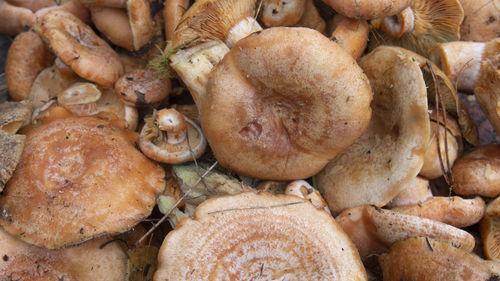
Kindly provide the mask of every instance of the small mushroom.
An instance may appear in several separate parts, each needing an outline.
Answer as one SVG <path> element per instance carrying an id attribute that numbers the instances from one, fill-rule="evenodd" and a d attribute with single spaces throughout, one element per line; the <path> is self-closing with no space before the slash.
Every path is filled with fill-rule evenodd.
<path id="1" fill-rule="evenodd" d="M 180 23 L 182 18 L 184 14 L 187 10 L 189 6 L 189 0 L 166 0 L 164 3 L 164 7 L 163 11 L 164 23 L 165 35 L 167 42 L 173 39 L 175 31 Z"/>
<path id="2" fill-rule="evenodd" d="M 336 217 L 336 220 L 355 244 L 363 261 L 371 255 L 377 255 L 386 252 L 394 243 L 414 237 L 423 237 L 432 238 L 452 245 L 465 251 L 471 252 L 474 247 L 475 243 L 474 237 L 467 232 L 458 228 L 436 221 L 416 216 L 403 214 L 398 212 L 379 208 L 374 206 L 364 205 L 343 211 L 340 215 Z"/>
<path id="3" fill-rule="evenodd" d="M 329 27 L 332 31 L 330 37 L 333 41 L 337 43 L 347 51 L 351 54 L 354 59 L 358 60 L 363 53 L 367 45 L 368 39 L 369 30 L 369 26 L 366 20 L 356 20 L 348 18 L 340 14 L 336 14 L 333 18 L 331 22 Z"/>
<path id="4" fill-rule="evenodd" d="M 260 14 L 260 19 L 266 27 L 287 26 L 292 26 L 298 23 L 304 14 L 307 0 L 265 0 L 262 4 L 262 10 Z"/>
<path id="5" fill-rule="evenodd" d="M 381 28 L 383 32 L 372 32 L 373 37 L 370 40 L 370 50 L 380 45 L 396 45 L 417 53 L 425 57 L 429 57 L 429 53 L 437 44 L 452 41 L 458 41 L 460 37 L 460 25 L 464 17 L 463 10 L 458 0 L 414 0 L 406 10 L 400 11 L 396 14 L 388 17 L 378 19 L 372 23 Z"/>
<path id="6" fill-rule="evenodd" d="M 98 37 L 91 28 L 71 13 L 61 10 L 51 10 L 42 16 L 37 23 L 37 30 L 42 36 L 50 42 L 50 47 L 63 62 L 71 66 L 74 71 L 81 77 L 90 81 L 107 86 L 113 86 L 115 82 L 123 73 L 123 66 L 118 55 L 110 47 L 106 42 Z"/>
<path id="7" fill-rule="evenodd" d="M 500 273 L 496 265 L 482 259 L 475 255 L 452 246 L 447 243 L 443 243 L 435 240 L 421 237 L 422 238 L 412 238 L 397 243 L 391 247 L 390 253 L 381 255 L 379 261 L 382 271 L 384 281 L 419 280 L 453 280 L 458 281 L 481 280 L 486 280 L 491 281 L 499 279 Z"/>
<path id="8" fill-rule="evenodd" d="M 184 116 L 174 109 L 162 109 L 151 117 L 145 119 L 145 125 L 141 131 L 139 145 L 144 154 L 153 159 L 160 162 L 172 164 L 182 163 L 188 161 L 199 158 L 205 151 L 207 145 L 206 140 L 200 128 L 191 120 Z"/>
<path id="9" fill-rule="evenodd" d="M 404 206 L 409 206 L 419 204 L 433 197 L 429 184 L 429 182 L 427 179 L 417 176 L 410 184 L 395 197 L 391 201 L 387 206 L 392 209 L 393 208 Z"/>
<path id="10" fill-rule="evenodd" d="M 40 72 L 34 81 L 29 94 L 29 100 L 34 108 L 38 108 L 42 106 L 58 95 L 61 92 L 79 80 L 78 76 L 68 76 L 59 71 L 57 67 L 53 66 L 46 68 Z"/>
<path id="11" fill-rule="evenodd" d="M 57 99 L 58 103 L 77 116 L 87 116 L 94 115 L 98 113 L 97 105 L 96 102 L 100 99 L 102 94 L 100 90 L 94 84 L 90 83 L 78 82 L 58 94 Z"/>
<path id="12" fill-rule="evenodd" d="M 410 0 L 384 0 L 380 1 L 366 0 L 322 0 L 327 4 L 336 11 L 341 14 L 349 18 L 356 19 L 362 19 L 366 20 L 384 17 L 393 15 L 403 10 L 413 2 Z"/>
<path id="13" fill-rule="evenodd" d="M 34 13 L 30 10 L 26 8 L 14 6 L 4 0 L 0 0 L 0 33 L 11 35 L 15 35 L 24 31 L 25 31 L 26 27 L 31 27 L 35 22 L 36 18 Z"/>
<path id="14" fill-rule="evenodd" d="M 285 194 L 290 195 L 294 195 L 300 198 L 306 199 L 312 203 L 316 208 L 324 210 L 329 213 L 330 213 L 326 202 L 321 195 L 318 190 L 314 189 L 309 183 L 303 180 L 297 180 L 288 184 L 285 191 Z"/>
<path id="15" fill-rule="evenodd" d="M 5 69 L 5 76 L 9 92 L 13 99 L 18 101 L 28 99 L 31 88 L 37 76 L 42 70 L 51 65 L 53 58 L 48 48 L 42 40 L 39 35 L 32 31 L 26 31 L 17 36 L 9 48 L 6 60 Z"/>
<path id="16" fill-rule="evenodd" d="M 496 0 L 459 0 L 464 10 L 464 20 L 462 23 L 460 28 L 461 40 L 466 41 L 485 42 L 494 39 L 500 35 L 500 3 Z"/>
<path id="17" fill-rule="evenodd" d="M 76 244 L 110 233 L 121 233 L 127 231 L 150 214 L 155 204 L 156 197 L 164 188 L 164 171 L 148 159 L 134 147 L 135 134 L 112 126 L 106 121 L 91 117 L 68 117 L 39 125 L 27 131 L 25 146 L 21 159 L 14 175 L 9 181 L 0 198 L 0 225 L 8 232 L 31 244 L 53 249 Z"/>
<path id="18" fill-rule="evenodd" d="M 294 25 L 297 27 L 305 27 L 309 28 L 314 29 L 323 34 L 327 33 L 326 32 L 326 23 L 319 13 L 314 3 L 314 0 L 306 0 L 306 3 L 304 12 L 302 16 L 299 21 Z"/>
<path id="19" fill-rule="evenodd" d="M 430 133 L 426 87 L 422 71 L 412 57 L 404 54 L 396 48 L 383 46 L 378 48 L 360 60 L 360 65 L 370 80 L 374 95 L 371 105 L 373 116 L 367 129 L 355 143 L 343 151 L 326 166 L 317 176 L 319 189 L 324 195 L 329 207 L 332 211 L 339 212 L 345 209 L 365 204 L 373 204 L 380 207 L 385 205 L 407 186 L 411 183 L 422 167 Z"/>
<path id="20" fill-rule="evenodd" d="M 125 252 L 118 243 L 107 243 L 113 238 L 105 237 L 90 241 L 75 247 L 67 248 L 53 251 L 31 245 L 9 234 L 0 228 L 0 280 L 125 280 L 127 273 L 127 257 Z"/>
<path id="21" fill-rule="evenodd" d="M 500 145 L 492 144 L 483 146 L 477 148 L 456 161 L 452 169 L 455 184 L 453 186 L 453 191 L 458 194 L 463 196 L 478 195 L 489 197 L 497 197 L 500 193 Z"/>
<path id="22" fill-rule="evenodd" d="M 136 106 L 154 105 L 162 101 L 167 98 L 171 91 L 171 84 L 170 79 L 166 77 L 161 79 L 157 75 L 155 71 L 149 68 L 138 69 L 125 73 L 115 84 L 114 88 L 116 95 L 120 97 L 123 102 Z"/>
<path id="23" fill-rule="evenodd" d="M 366 280 L 366 272 L 351 241 L 329 214 L 316 208 L 307 201 L 293 196 L 280 195 L 276 196 L 266 193 L 255 194 L 250 191 L 238 195 L 221 197 L 208 200 L 196 208 L 194 219 L 184 219 L 165 239 L 160 250 L 158 270 L 155 275 L 155 280 L 181 280 L 187 276 L 194 280 L 203 280 L 208 276 L 218 279 L 248 280 L 254 278 L 265 280 L 286 280 L 290 279 L 305 280 Z"/>

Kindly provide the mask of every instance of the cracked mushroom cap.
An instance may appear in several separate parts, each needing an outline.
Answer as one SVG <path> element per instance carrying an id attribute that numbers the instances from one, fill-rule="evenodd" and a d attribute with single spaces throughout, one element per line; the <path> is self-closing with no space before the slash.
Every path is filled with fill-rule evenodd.
<path id="1" fill-rule="evenodd" d="M 410 239 L 397 243 L 391 248 L 390 253 L 381 255 L 378 259 L 382 269 L 383 281 L 420 280 L 452 280 L 459 281 L 482 280 L 490 281 L 499 280 L 500 273 L 497 266 L 488 261 L 486 261 L 473 254 L 454 247 L 446 243 L 439 242 L 432 239 L 424 238 L 410 238 Z"/>
<path id="2" fill-rule="evenodd" d="M 0 228 L 0 280 L 36 281 L 47 280 L 101 280 L 120 281 L 124 280 L 127 272 L 127 258 L 125 253 L 117 243 L 111 243 L 102 248 L 101 246 L 112 238 L 102 238 L 86 242 L 78 246 L 53 251 L 31 245 L 11 235 Z"/>
<path id="3" fill-rule="evenodd" d="M 29 243 L 53 249 L 76 244 L 110 233 L 118 233 L 125 232 L 150 214 L 155 204 L 155 196 L 164 190 L 164 171 L 135 149 L 132 137 L 133 133 L 110 126 L 106 121 L 90 117 L 68 117 L 35 127 L 26 133 L 26 143 L 19 165 L 0 198 L 0 224 L 10 233 Z"/>
<path id="4" fill-rule="evenodd" d="M 262 280 L 367 280 L 365 270 L 352 243 L 329 214 L 316 208 L 308 202 L 295 196 L 273 195 L 266 193 L 257 194 L 248 192 L 237 195 L 221 197 L 207 200 L 196 209 L 194 219 L 183 219 L 175 230 L 169 233 L 160 249 L 158 270 L 155 275 L 155 280 L 220 280 L 224 279 L 247 280 L 253 279 Z"/>
<path id="5" fill-rule="evenodd" d="M 410 57 L 396 49 L 389 47 L 380 47 L 361 59 L 360 64 L 370 80 L 374 95 L 372 105 L 372 118 L 368 128 L 355 143 L 339 154 L 318 174 L 318 188 L 324 195 L 331 210 L 339 212 L 345 209 L 365 204 L 373 204 L 380 207 L 385 205 L 408 185 L 418 174 L 422 166 L 430 132 L 429 117 L 427 111 L 427 98 L 426 87 L 422 72 L 418 64 Z"/>
<path id="6" fill-rule="evenodd" d="M 208 81 L 206 98 L 202 100 L 200 112 L 202 127 L 215 156 L 220 164 L 241 174 L 261 179 L 280 180 L 302 179 L 312 176 L 320 170 L 336 155 L 355 141 L 365 129 L 371 116 L 370 104 L 372 95 L 368 80 L 353 58 L 338 45 L 315 30 L 302 28 L 275 27 L 247 37 L 237 42 L 233 48 L 213 70 Z M 331 69 L 343 69 L 337 72 Z"/>
<path id="7" fill-rule="evenodd" d="M 71 13 L 61 10 L 51 10 L 38 19 L 37 30 L 44 38 L 48 40 L 51 48 L 64 63 L 71 66 L 74 71 L 81 77 L 88 80 L 104 86 L 113 86 L 115 82 L 123 73 L 123 66 L 117 53 L 103 40 L 97 36 L 91 28 Z"/>
<path id="8" fill-rule="evenodd" d="M 347 17 L 354 19 L 363 19 L 368 20 L 382 17 L 391 16 L 403 10 L 411 4 L 412 0 L 380 0 L 376 1 L 372 0 L 322 0 L 327 4 L 336 11 L 341 14 Z"/>

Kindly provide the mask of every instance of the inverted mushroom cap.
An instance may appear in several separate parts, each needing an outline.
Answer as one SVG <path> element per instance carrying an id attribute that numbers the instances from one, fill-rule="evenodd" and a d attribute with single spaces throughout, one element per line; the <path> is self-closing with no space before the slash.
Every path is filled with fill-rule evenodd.
<path id="1" fill-rule="evenodd" d="M 24 281 L 47 280 L 102 280 L 119 281 L 124 280 L 127 273 L 127 256 L 118 243 L 111 243 L 101 248 L 101 246 L 112 238 L 103 238 L 90 241 L 78 246 L 54 251 L 34 246 L 24 242 L 16 237 L 9 234 L 0 228 L 0 280 L 15 280 Z"/>
<path id="2" fill-rule="evenodd" d="M 373 115 L 368 128 L 356 142 L 338 155 L 318 175 L 318 187 L 325 197 L 331 210 L 338 212 L 345 209 L 365 204 L 373 204 L 380 207 L 385 205 L 409 184 L 416 177 L 422 166 L 429 137 L 429 119 L 427 111 L 427 98 L 426 87 L 422 73 L 417 63 L 409 56 L 391 47 L 380 47 L 361 59 L 360 64 L 369 78 L 374 94 L 372 105 Z"/>
<path id="3" fill-rule="evenodd" d="M 350 18 L 357 19 L 373 19 L 382 17 L 391 16 L 401 11 L 410 5 L 411 0 L 384 0 L 380 1 L 366 0 L 322 0 L 327 4 L 339 13 Z"/>
<path id="4" fill-rule="evenodd" d="M 70 13 L 62 10 L 52 10 L 43 15 L 38 21 L 38 29 L 40 34 L 50 42 L 50 47 L 63 62 L 71 66 L 76 73 L 81 77 L 101 85 L 109 86 L 113 86 L 115 82 L 123 73 L 123 67 L 119 57 L 111 47 L 103 40 L 97 36 L 91 28 L 76 17 Z"/>
<path id="5" fill-rule="evenodd" d="M 48 48 L 39 35 L 32 31 L 27 31 L 20 34 L 15 38 L 8 51 L 5 67 L 5 76 L 9 92 L 13 99 L 18 101 L 27 99 L 29 95 L 32 86 L 38 74 L 52 63 L 53 57 Z"/>
<path id="6" fill-rule="evenodd" d="M 211 73 L 207 87 L 207 95 L 201 102 L 200 118 L 204 132 L 217 160 L 220 164 L 241 174 L 262 179 L 282 180 L 306 178 L 315 174 L 331 159 L 338 153 L 354 142 L 361 134 L 368 124 L 371 114 L 370 104 L 372 95 L 367 78 L 351 56 L 338 45 L 314 30 L 303 28 L 276 27 L 268 29 L 240 40 Z"/>
<path id="7" fill-rule="evenodd" d="M 9 233 L 20 236 L 24 241 L 49 248 L 58 248 L 79 243 L 109 233 L 120 233 L 127 230 L 149 215 L 155 204 L 155 196 L 164 190 L 164 171 L 135 149 L 130 132 L 112 127 L 105 121 L 89 117 L 75 118 L 71 117 L 52 121 L 27 131 L 25 148 L 19 165 L 0 199 L 1 216 L 0 223 Z"/>
<path id="8" fill-rule="evenodd" d="M 366 272 L 352 243 L 329 214 L 316 208 L 305 200 L 292 196 L 276 196 L 266 193 L 257 194 L 251 193 L 243 193 L 238 195 L 221 197 L 206 201 L 196 209 L 194 219 L 185 219 L 166 237 L 160 250 L 158 270 L 155 275 L 155 280 L 181 280 L 187 278 L 193 280 L 220 280 L 224 279 L 247 280 L 254 278 L 258 280 L 286 279 L 309 280 L 366 280 Z"/>

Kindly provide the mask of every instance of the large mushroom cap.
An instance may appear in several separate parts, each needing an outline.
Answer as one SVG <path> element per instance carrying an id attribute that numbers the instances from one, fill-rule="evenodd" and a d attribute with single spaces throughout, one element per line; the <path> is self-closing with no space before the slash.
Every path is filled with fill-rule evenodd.
<path id="1" fill-rule="evenodd" d="M 103 40 L 97 36 L 91 28 L 71 13 L 61 10 L 50 10 L 38 20 L 38 29 L 41 35 L 50 41 L 50 47 L 63 62 L 71 66 L 74 71 L 81 77 L 101 85 L 112 86 L 115 82 L 123 73 L 123 67 L 120 59 L 116 52 Z"/>
<path id="2" fill-rule="evenodd" d="M 360 64 L 369 78 L 374 92 L 374 98 L 372 104 L 373 115 L 369 127 L 357 141 L 331 161 L 318 176 L 318 188 L 322 190 L 331 210 L 337 211 L 365 204 L 374 204 L 378 206 L 384 206 L 414 179 L 422 166 L 430 132 L 427 108 L 427 100 L 426 87 L 422 73 L 418 64 L 414 62 L 412 58 L 391 47 L 380 47 L 360 60 Z"/>
<path id="3" fill-rule="evenodd" d="M 204 132 L 215 156 L 222 165 L 239 173 L 257 178 L 278 180 L 301 179 L 314 175 L 331 159 L 342 150 L 353 143 L 361 134 L 368 124 L 371 114 L 370 104 L 372 95 L 368 80 L 353 58 L 338 45 L 313 29 L 277 27 L 268 29 L 240 40 L 214 69 L 209 78 L 206 98 L 202 100 L 200 114 Z"/>
<path id="4" fill-rule="evenodd" d="M 49 280 L 101 280 L 120 281 L 125 280 L 127 263 L 126 254 L 117 243 L 111 243 L 102 248 L 100 247 L 107 242 L 105 238 L 90 241 L 76 247 L 69 248 L 53 251 L 31 245 L 9 234 L 0 228 L 0 280 L 36 281 Z"/>
<path id="5" fill-rule="evenodd" d="M 29 130 L 26 135 L 26 143 L 19 165 L 0 198 L 1 217 L 0 224 L 9 232 L 32 244 L 53 248 L 76 244 L 107 233 L 119 233 L 127 230 L 149 215 L 155 203 L 155 196 L 164 190 L 164 171 L 135 149 L 129 134 L 123 130 L 114 128 L 104 121 L 92 117 L 70 118 L 52 121 Z"/>
<path id="6" fill-rule="evenodd" d="M 256 194 L 248 192 L 237 195 L 217 198 L 206 201 L 196 209 L 194 219 L 183 220 L 176 229 L 167 236 L 160 250 L 158 271 L 155 276 L 155 280 L 297 280 L 366 280 L 365 270 L 352 243 L 329 214 L 316 208 L 308 202 L 294 196 L 276 196 L 266 193 Z"/>

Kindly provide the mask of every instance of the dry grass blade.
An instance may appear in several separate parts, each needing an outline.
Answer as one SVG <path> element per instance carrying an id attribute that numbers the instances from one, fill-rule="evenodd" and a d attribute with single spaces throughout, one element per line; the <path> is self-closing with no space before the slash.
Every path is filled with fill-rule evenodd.
<path id="1" fill-rule="evenodd" d="M 164 222 L 176 207 L 188 196 L 192 189 L 202 181 L 202 179 L 212 171 L 218 163 L 218 161 L 215 162 L 215 163 L 210 166 L 207 170 L 196 182 L 196 183 L 189 187 L 187 191 L 169 210 L 151 229 L 136 242 L 136 245 L 140 244 L 143 240 L 151 234 L 152 234 L 155 229 Z"/>

